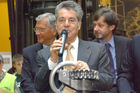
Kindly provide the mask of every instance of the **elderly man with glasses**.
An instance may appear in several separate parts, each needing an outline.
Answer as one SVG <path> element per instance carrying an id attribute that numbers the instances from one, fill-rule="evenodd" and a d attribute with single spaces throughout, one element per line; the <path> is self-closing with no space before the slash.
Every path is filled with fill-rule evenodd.
<path id="1" fill-rule="evenodd" d="M 38 65 L 36 61 L 36 59 L 37 51 L 38 51 L 43 48 L 45 48 L 51 45 L 52 43 L 55 39 L 56 33 L 57 33 L 55 27 L 56 18 L 55 17 L 52 13 L 46 13 L 39 15 L 36 19 L 36 24 L 34 30 L 37 37 L 37 43 L 33 45 L 27 47 L 23 49 L 23 65 L 21 75 L 21 87 L 22 87 L 24 92 L 27 93 L 38 93 L 34 87 L 34 78 L 36 73 L 38 69 Z"/>

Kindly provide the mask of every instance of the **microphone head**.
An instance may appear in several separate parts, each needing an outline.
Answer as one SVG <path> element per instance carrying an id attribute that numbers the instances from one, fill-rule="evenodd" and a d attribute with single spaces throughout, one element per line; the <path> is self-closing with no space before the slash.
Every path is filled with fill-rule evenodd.
<path id="1" fill-rule="evenodd" d="M 62 57 L 63 55 L 64 50 L 65 46 L 65 44 L 67 37 L 68 34 L 66 30 L 64 28 L 61 33 L 62 41 L 62 46 L 59 51 L 58 54 L 59 57 Z"/>
<path id="2" fill-rule="evenodd" d="M 61 33 L 61 37 L 64 33 L 66 36 L 66 38 L 68 34 L 66 30 L 64 28 Z"/>

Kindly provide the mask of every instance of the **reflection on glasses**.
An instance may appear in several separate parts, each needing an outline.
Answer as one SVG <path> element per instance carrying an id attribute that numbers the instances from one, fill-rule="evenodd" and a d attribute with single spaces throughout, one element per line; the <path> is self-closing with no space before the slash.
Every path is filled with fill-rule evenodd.
<path id="1" fill-rule="evenodd" d="M 75 24 L 76 23 L 76 19 L 74 18 L 69 18 L 68 21 L 69 24 Z M 59 23 L 64 24 L 65 23 L 67 19 L 63 18 L 59 18 L 58 21 Z"/>
<path id="2" fill-rule="evenodd" d="M 36 27 L 32 29 L 35 31 L 36 33 L 36 31 L 45 32 L 47 28 L 40 28 Z"/>

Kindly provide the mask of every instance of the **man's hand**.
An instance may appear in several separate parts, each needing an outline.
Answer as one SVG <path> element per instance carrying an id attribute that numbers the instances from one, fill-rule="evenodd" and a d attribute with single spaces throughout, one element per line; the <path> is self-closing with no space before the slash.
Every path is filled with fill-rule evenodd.
<path id="1" fill-rule="evenodd" d="M 56 63 L 59 57 L 58 54 L 58 52 L 62 46 L 62 44 L 61 39 L 63 38 L 59 38 L 58 40 L 55 40 L 51 46 L 50 51 L 50 59 L 51 61 Z"/>
<path id="2" fill-rule="evenodd" d="M 81 70 L 85 69 L 86 70 L 90 70 L 90 69 L 87 63 L 82 61 L 77 61 L 77 62 L 73 68 L 71 69 L 76 70 Z"/>

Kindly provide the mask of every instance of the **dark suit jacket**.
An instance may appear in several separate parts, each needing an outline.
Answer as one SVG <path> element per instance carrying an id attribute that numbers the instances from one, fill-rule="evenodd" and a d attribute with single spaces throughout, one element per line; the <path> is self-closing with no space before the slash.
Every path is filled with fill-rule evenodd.
<path id="1" fill-rule="evenodd" d="M 24 92 L 25 93 L 38 93 L 35 88 L 34 85 L 34 78 L 37 71 L 37 67 L 38 69 L 36 59 L 37 51 L 43 48 L 42 45 L 42 44 L 37 43 L 35 44 L 30 46 L 23 49 L 23 63 L 21 75 L 21 87 L 23 88 Z"/>
<path id="2" fill-rule="evenodd" d="M 117 71 L 118 73 L 120 69 L 120 65 L 122 61 L 122 60 L 124 57 L 124 55 L 126 51 L 130 45 L 130 43 L 131 39 L 125 37 L 119 36 L 114 36 L 115 49 L 116 53 L 116 63 L 117 67 Z M 94 41 L 96 42 L 100 42 L 96 39 Z"/>
<path id="3" fill-rule="evenodd" d="M 122 65 L 121 66 L 121 71 L 119 75 L 118 83 L 120 87 L 119 86 L 120 92 L 121 93 L 135 93 L 134 91 L 135 89 L 136 93 L 140 93 L 140 35 L 135 35 L 137 36 L 134 36 L 129 49 L 127 53 L 126 54 L 125 60 L 124 60 Z"/>
<path id="4" fill-rule="evenodd" d="M 98 90 L 106 90 L 111 88 L 113 83 L 113 76 L 110 70 L 109 61 L 109 59 L 106 53 L 106 50 L 104 46 L 95 42 L 91 42 L 85 41 L 80 40 L 79 42 L 78 55 L 78 60 L 83 60 L 81 61 L 87 62 L 87 63 L 91 69 L 93 69 L 99 71 L 99 76 L 100 80 L 99 81 L 95 80 L 92 82 L 94 82 L 93 84 L 93 88 L 95 91 Z M 43 50 L 38 52 L 38 55 L 37 60 L 39 64 L 44 64 L 39 66 L 43 66 L 41 67 L 36 75 L 35 80 L 35 85 L 36 89 L 42 92 L 49 91 L 50 91 L 49 84 L 49 79 L 50 71 L 48 67 L 48 62 L 47 62 L 50 55 L 49 52 L 50 51 L 48 47 L 47 49 L 43 49 Z M 48 92 L 46 93 L 50 93 L 52 92 Z"/>

